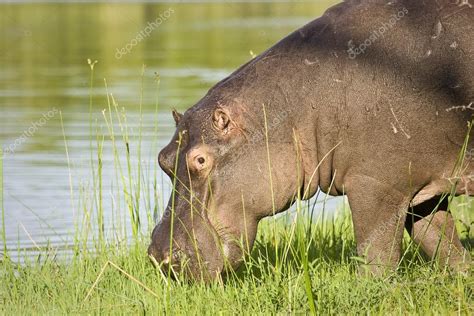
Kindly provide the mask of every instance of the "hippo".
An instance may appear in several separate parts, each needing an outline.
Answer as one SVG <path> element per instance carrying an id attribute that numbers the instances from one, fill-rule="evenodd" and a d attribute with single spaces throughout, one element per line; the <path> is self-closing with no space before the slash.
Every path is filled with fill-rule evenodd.
<path id="1" fill-rule="evenodd" d="M 150 258 L 164 270 L 188 280 L 212 281 L 221 277 L 225 271 L 237 269 L 252 247 L 260 220 L 286 210 L 298 199 L 310 199 L 319 190 L 333 196 L 346 195 L 350 206 L 358 256 L 364 258 L 363 269 L 379 276 L 396 268 L 401 258 L 403 233 L 406 229 L 425 254 L 457 272 L 471 268 L 471 257 L 460 242 L 449 207 L 452 197 L 474 193 L 474 166 L 468 153 L 474 145 L 471 130 L 474 108 L 474 9 L 467 1 L 441 0 L 349 0 L 329 8 L 322 16 L 292 33 L 212 87 L 204 97 L 183 114 L 173 111 L 177 129 L 171 141 L 158 155 L 159 165 L 171 179 L 174 188 L 164 215 L 153 231 L 148 253 Z"/>

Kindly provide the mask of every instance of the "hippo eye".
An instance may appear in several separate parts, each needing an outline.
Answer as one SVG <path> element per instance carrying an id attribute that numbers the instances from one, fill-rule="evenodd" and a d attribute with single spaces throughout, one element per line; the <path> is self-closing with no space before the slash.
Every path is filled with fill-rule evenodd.
<path id="1" fill-rule="evenodd" d="M 193 172 L 199 173 L 199 176 L 207 176 L 209 171 L 212 167 L 213 159 L 209 152 L 209 149 L 204 145 L 191 149 L 187 154 L 187 162 L 190 169 Z"/>
<path id="2" fill-rule="evenodd" d="M 206 166 L 205 163 L 206 163 L 206 159 L 202 156 L 199 156 L 195 158 L 196 164 L 195 162 L 195 166 L 196 170 L 200 171 L 207 167 Z"/>

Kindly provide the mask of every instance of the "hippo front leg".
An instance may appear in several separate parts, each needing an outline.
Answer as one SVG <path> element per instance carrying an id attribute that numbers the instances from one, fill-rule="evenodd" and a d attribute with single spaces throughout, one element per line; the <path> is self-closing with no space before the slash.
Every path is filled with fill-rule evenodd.
<path id="1" fill-rule="evenodd" d="M 393 270 L 397 265 L 400 259 L 402 242 L 406 213 L 409 203 L 409 199 L 391 187 L 373 178 L 366 176 L 354 176 L 348 181 L 346 186 L 349 203 L 351 208 L 358 255 L 365 258 L 366 262 L 364 269 L 369 268 L 371 272 L 377 275 L 381 275 L 388 270 Z"/>
<path id="2" fill-rule="evenodd" d="M 448 198 L 442 199 L 438 196 L 415 206 L 410 211 L 411 215 L 407 216 L 406 224 L 405 225 L 413 240 L 431 260 L 436 260 L 442 268 L 448 267 L 455 271 L 462 272 L 466 272 L 469 268 L 471 260 L 469 252 L 463 248 L 456 229 L 454 220 L 448 209 L 449 205 Z"/>
<path id="3" fill-rule="evenodd" d="M 457 233 L 453 217 L 449 212 L 443 211 L 438 211 L 414 223 L 411 233 L 413 239 L 432 260 L 437 259 L 441 267 L 449 267 L 455 271 L 460 272 L 468 272 L 471 260 L 470 255 L 463 247 Z"/>

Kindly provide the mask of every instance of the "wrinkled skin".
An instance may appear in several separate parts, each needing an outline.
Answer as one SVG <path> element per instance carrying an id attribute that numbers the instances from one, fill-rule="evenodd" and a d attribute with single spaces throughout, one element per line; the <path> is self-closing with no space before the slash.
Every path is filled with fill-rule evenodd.
<path id="1" fill-rule="evenodd" d="M 299 29 L 213 87 L 206 96 L 182 115 L 174 112 L 177 130 L 169 145 L 159 155 L 159 164 L 176 185 L 164 216 L 153 231 L 149 254 L 166 272 L 170 267 L 191 279 L 211 280 L 217 277 L 228 267 L 236 269 L 243 257 L 252 248 L 259 220 L 287 209 L 298 195 L 307 200 L 319 189 L 331 195 L 347 194 L 353 217 L 354 230 L 359 254 L 365 257 L 370 270 L 377 273 L 396 266 L 400 258 L 402 232 L 406 228 L 429 257 L 439 256 L 442 262 L 458 270 L 469 267 L 470 258 L 459 242 L 446 200 L 437 203 L 444 194 L 472 194 L 474 168 L 470 157 L 459 158 L 468 133 L 467 124 L 472 118 L 473 110 L 469 106 L 474 100 L 474 9 L 446 1 L 348 1 L 330 9 L 320 18 Z M 378 28 L 400 12 L 404 12 L 397 23 L 353 59 L 348 52 L 351 46 L 359 46 Z M 439 253 L 434 245 L 444 236 Z M 474 143 L 471 137 L 466 144 L 469 150 Z"/>

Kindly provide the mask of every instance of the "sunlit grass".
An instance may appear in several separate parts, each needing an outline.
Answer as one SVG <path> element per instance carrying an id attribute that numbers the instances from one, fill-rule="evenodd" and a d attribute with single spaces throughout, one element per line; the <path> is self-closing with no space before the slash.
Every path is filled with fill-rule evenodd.
<path id="1" fill-rule="evenodd" d="M 353 259 L 355 248 L 349 214 L 340 210 L 340 215 L 324 224 L 311 222 L 307 215 L 289 222 L 283 217 L 277 221 L 276 228 L 273 221 L 265 221 L 260 227 L 258 239 L 250 257 L 235 275 L 230 275 L 226 282 L 207 285 L 182 282 L 169 282 L 150 262 L 146 255 L 147 237 L 142 237 L 135 248 L 125 245 L 105 247 L 101 253 L 89 253 L 73 256 L 69 263 L 62 263 L 45 253 L 41 265 L 34 260 L 19 266 L 7 260 L 1 263 L 0 310 L 1 314 L 60 313 L 164 313 L 246 313 L 282 313 L 309 312 L 309 304 L 305 288 L 305 274 L 302 263 L 301 243 L 307 249 L 308 267 L 316 313 L 348 313 L 405 314 L 409 313 L 428 314 L 435 312 L 440 314 L 455 313 L 470 315 L 474 312 L 474 279 L 456 275 L 450 275 L 435 269 L 433 265 L 420 259 L 416 253 L 412 253 L 403 260 L 398 271 L 383 279 L 361 277 L 356 273 L 358 261 Z M 276 248 L 282 251 L 287 246 L 290 252 L 285 256 L 280 253 L 276 262 Z M 272 236 L 276 229 L 279 247 L 275 246 L 275 240 Z M 290 225 L 299 225 L 292 236 Z M 412 260 L 419 261 L 407 269 Z"/>

